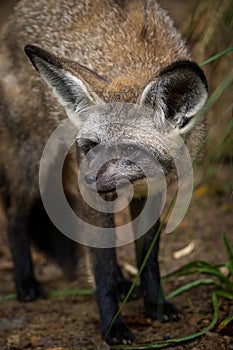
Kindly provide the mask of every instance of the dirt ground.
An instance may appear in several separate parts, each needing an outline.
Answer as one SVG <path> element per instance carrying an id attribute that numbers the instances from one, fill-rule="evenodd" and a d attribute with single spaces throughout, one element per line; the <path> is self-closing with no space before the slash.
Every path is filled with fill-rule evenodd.
<path id="1" fill-rule="evenodd" d="M 15 292 L 12 279 L 13 273 L 13 266 L 7 244 L 5 231 L 6 223 L 0 211 L 0 350 L 21 350 L 25 349 L 40 350 L 86 350 L 107 349 L 108 347 L 102 342 L 99 331 L 99 317 L 94 295 L 78 296 L 61 296 L 51 297 L 31 303 L 21 303 L 9 297 Z M 218 170 L 208 185 L 201 183 L 194 192 L 191 204 L 185 217 L 177 229 L 171 234 L 162 233 L 160 255 L 160 262 L 162 275 L 169 273 L 189 262 L 195 260 L 202 260 L 212 263 L 224 262 L 227 258 L 221 235 L 224 231 L 232 248 L 233 246 L 232 166 L 228 161 L 217 164 Z M 172 300 L 181 313 L 181 319 L 176 323 L 161 323 L 157 321 L 152 321 L 144 317 L 142 300 L 130 301 L 123 310 L 124 318 L 136 336 L 135 345 L 154 342 L 169 338 L 182 337 L 200 331 L 211 322 L 213 315 L 211 296 L 213 290 L 211 286 L 203 286 L 191 290 Z M 37 277 L 42 283 L 46 292 L 57 290 L 61 291 L 92 288 L 86 276 L 84 259 L 80 261 L 77 280 L 68 282 L 58 268 L 39 253 L 33 254 Z M 205 335 L 197 339 L 184 344 L 166 348 L 180 350 L 221 350 L 233 349 L 233 326 L 220 333 L 216 327 Z M 171 1 L 162 1 L 172 12 L 179 24 L 189 16 L 196 1 Z M 134 248 L 132 244 L 118 249 L 120 264 L 134 264 Z M 219 298 L 219 323 L 228 316 L 233 314 L 233 303 Z M 165 295 L 193 279 L 185 277 L 181 277 L 163 284 Z M 2 22 L 11 11 L 11 1 L 0 2 L 0 19 Z M 192 241 L 193 249 L 185 256 L 177 258 L 174 253 L 189 245 Z M 197 176 L 205 167 L 205 157 L 197 171 Z"/>

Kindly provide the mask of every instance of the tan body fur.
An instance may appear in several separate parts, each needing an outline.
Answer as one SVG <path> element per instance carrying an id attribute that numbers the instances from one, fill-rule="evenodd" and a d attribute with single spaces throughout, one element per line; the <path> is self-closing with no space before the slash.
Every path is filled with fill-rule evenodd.
<path id="1" fill-rule="evenodd" d="M 28 62 L 22 48 L 28 43 L 39 45 L 46 49 L 52 48 L 52 52 L 76 61 L 111 80 L 103 86 L 92 86 L 105 101 L 124 101 L 135 102 L 143 89 L 155 75 L 157 71 L 178 59 L 190 59 L 190 54 L 168 14 L 156 3 L 148 5 L 147 31 L 143 37 L 144 13 L 144 1 L 126 1 L 122 7 L 113 1 L 84 1 L 80 3 L 69 1 L 49 2 L 43 0 L 33 4 L 29 1 L 20 2 L 13 17 L 3 30 L 2 37 L 0 74 L 3 87 L 1 87 L 4 101 L 1 105 L 0 115 L 2 128 L 0 151 L 1 159 L 5 158 L 6 150 L 12 149 L 12 160 L 9 159 L 10 168 L 8 174 L 14 182 L 14 175 L 20 167 L 20 157 L 15 157 L 21 147 L 27 148 L 21 152 L 23 158 L 32 156 L 31 162 L 35 163 L 36 152 L 39 161 L 45 142 L 62 119 L 66 118 L 65 113 L 54 99 L 51 105 L 51 98 L 49 90 L 45 90 L 43 83 Z M 24 189 L 23 182 L 26 180 L 25 173 L 16 185 L 17 190 Z M 35 178 L 35 187 L 37 183 L 37 174 L 29 174 L 30 179 Z M 27 141 L 22 145 L 20 140 L 25 137 Z M 14 171 L 11 166 L 16 166 Z M 28 144 L 28 136 L 31 144 Z"/>

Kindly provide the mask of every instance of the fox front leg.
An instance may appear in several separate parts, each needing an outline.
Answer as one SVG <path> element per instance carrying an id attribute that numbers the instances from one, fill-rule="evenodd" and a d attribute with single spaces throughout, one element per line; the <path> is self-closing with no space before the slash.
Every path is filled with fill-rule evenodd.
<path id="1" fill-rule="evenodd" d="M 158 319 L 162 321 L 173 321 L 178 320 L 178 312 L 176 308 L 170 303 L 166 301 L 163 294 L 161 285 L 159 264 L 158 262 L 159 240 L 159 236 L 153 248 L 141 275 L 141 286 L 143 294 L 144 299 L 144 303 L 146 314 L 153 319 Z M 160 225 L 159 218 L 158 220 L 143 237 L 138 239 L 136 242 L 137 260 L 139 269 L 150 247 L 155 235 L 158 230 Z M 133 219 L 138 216 L 144 206 L 145 200 L 138 200 L 134 199 L 131 204 L 131 213 Z M 155 210 L 152 205 L 151 210 Z M 138 226 L 133 228 L 138 230 Z"/>
<path id="2" fill-rule="evenodd" d="M 104 340 L 110 345 L 126 343 L 130 344 L 133 340 L 134 336 L 126 325 L 121 315 L 116 320 L 110 330 L 109 328 L 115 315 L 118 310 L 118 283 L 117 279 L 118 271 L 115 248 L 92 248 L 91 252 L 94 264 L 94 272 L 96 287 L 96 298 L 100 313 L 101 323 L 101 332 Z"/>

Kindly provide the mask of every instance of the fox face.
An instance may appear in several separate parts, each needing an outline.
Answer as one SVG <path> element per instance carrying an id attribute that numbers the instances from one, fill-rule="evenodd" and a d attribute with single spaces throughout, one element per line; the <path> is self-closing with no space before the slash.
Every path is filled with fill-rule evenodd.
<path id="1" fill-rule="evenodd" d="M 84 179 L 89 188 L 104 193 L 111 192 L 124 187 L 130 183 L 134 185 L 134 192 L 135 196 L 139 195 L 137 192 L 140 187 L 140 197 L 142 194 L 142 188 L 146 195 L 148 179 L 156 179 L 157 182 L 159 177 L 170 171 L 173 164 L 165 144 L 163 144 L 161 138 L 164 137 L 161 132 L 156 126 L 154 120 L 155 116 L 153 111 L 147 107 L 128 103 L 104 103 L 104 104 L 93 106 L 80 113 L 80 117 L 86 120 L 80 129 L 77 134 L 77 146 L 83 153 L 87 161 L 86 173 Z"/>
<path id="2" fill-rule="evenodd" d="M 77 63 L 58 58 L 47 52 L 35 46 L 27 46 L 25 50 L 33 64 L 50 87 L 60 103 L 64 106 L 70 120 L 77 128 L 77 145 L 82 157 L 86 157 L 86 168 L 84 176 L 84 180 L 88 188 L 103 193 L 113 192 L 118 188 L 122 188 L 130 183 L 134 185 L 136 197 L 147 196 L 147 180 L 152 181 L 155 191 L 159 191 L 160 178 L 165 175 L 170 175 L 174 170 L 174 157 L 182 157 L 181 152 L 183 145 L 181 141 L 189 135 L 197 122 L 196 114 L 203 106 L 207 97 L 207 83 L 203 72 L 193 61 L 178 61 L 156 74 L 138 96 L 138 103 L 112 102 L 105 101 L 101 98 L 108 88 L 108 79 L 99 76 L 85 67 L 79 66 Z"/>

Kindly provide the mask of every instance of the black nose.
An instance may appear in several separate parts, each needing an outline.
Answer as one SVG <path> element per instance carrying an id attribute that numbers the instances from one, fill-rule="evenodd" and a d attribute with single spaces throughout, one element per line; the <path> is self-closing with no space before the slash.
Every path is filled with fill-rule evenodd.
<path id="1" fill-rule="evenodd" d="M 87 174 L 89 175 L 85 175 L 84 178 L 87 184 L 89 184 L 89 185 L 95 182 L 96 182 L 96 176 L 92 174 Z"/>

